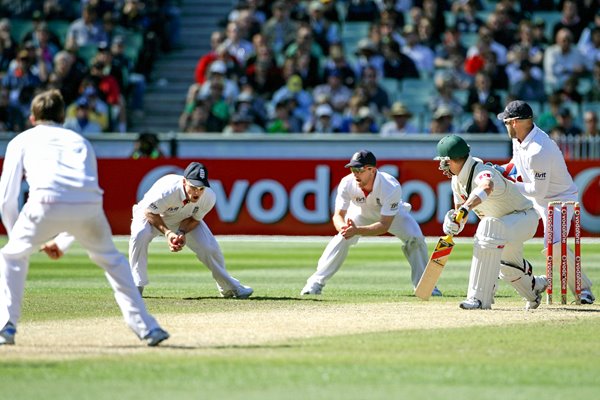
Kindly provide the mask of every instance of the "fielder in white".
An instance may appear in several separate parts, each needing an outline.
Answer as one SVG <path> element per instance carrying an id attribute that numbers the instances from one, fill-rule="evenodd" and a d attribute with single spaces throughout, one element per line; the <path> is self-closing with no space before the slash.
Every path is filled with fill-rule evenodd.
<path id="1" fill-rule="evenodd" d="M 230 276 L 226 269 L 224 257 L 216 240 L 203 218 L 214 207 L 216 200 L 215 192 L 210 188 L 207 169 L 200 163 L 192 161 L 185 170 L 183 176 L 174 174 L 166 175 L 155 182 L 139 203 L 133 206 L 133 216 L 129 249 L 129 256 L 134 280 L 141 293 L 148 282 L 148 248 L 151 241 L 159 235 L 164 235 L 172 252 L 177 252 L 187 245 L 196 255 L 201 262 L 207 266 L 216 282 L 218 290 L 223 297 L 247 298 L 253 293 L 253 289 L 243 285 L 236 279 Z"/>
<path id="2" fill-rule="evenodd" d="M 459 135 L 448 135 L 438 142 L 436 160 L 440 160 L 440 170 L 451 179 L 451 185 L 456 209 L 448 211 L 445 217 L 443 229 L 447 235 L 455 235 L 461 232 L 465 225 L 466 217 L 459 224 L 454 221 L 459 209 L 472 210 L 480 219 L 475 236 L 467 297 L 459 306 L 464 309 L 491 309 L 498 277 L 511 284 L 519 294 L 527 300 L 526 309 L 536 309 L 540 304 L 542 295 L 548 284 L 546 276 L 534 277 L 531 264 L 523 258 L 523 243 L 534 236 L 538 226 L 538 218 L 531 201 L 521 195 L 514 184 L 505 178 L 492 166 L 483 164 L 481 160 L 471 156 L 469 146 Z"/>
<path id="3" fill-rule="evenodd" d="M 409 213 L 411 206 L 403 202 L 401 185 L 394 177 L 376 168 L 376 158 L 370 151 L 362 150 L 353 155 L 351 160 L 345 167 L 350 168 L 351 173 L 343 178 L 339 184 L 332 221 L 335 228 L 339 233 L 332 238 L 318 262 L 316 273 L 309 277 L 300 295 L 315 295 L 320 294 L 327 281 L 339 270 L 348 254 L 350 246 L 355 245 L 361 236 L 376 236 L 388 232 L 399 238 L 403 243 L 402 249 L 411 267 L 411 276 L 413 287 L 417 285 L 428 261 L 428 255 L 424 237 L 418 224 Z M 431 295 L 441 296 L 441 292 L 436 287 Z"/>
<path id="4" fill-rule="evenodd" d="M 103 211 L 102 201 L 103 193 L 98 184 L 96 157 L 90 143 L 78 133 L 60 127 L 64 119 L 65 107 L 63 98 L 58 90 L 51 90 L 37 95 L 32 101 L 30 121 L 34 127 L 18 135 L 8 144 L 0 180 L 0 209 L 3 223 L 8 233 L 9 241 L 0 251 L 0 328 L 0 344 L 14 344 L 17 324 L 20 317 L 26 277 L 28 272 L 30 255 L 60 232 L 67 231 L 87 250 L 91 260 L 105 270 L 105 275 L 114 290 L 115 298 L 129 327 L 150 346 L 155 346 L 169 337 L 148 312 L 132 278 L 127 260 L 114 246 L 110 227 Z M 22 210 L 17 210 L 23 176 L 29 185 L 29 196 Z"/>
<path id="5" fill-rule="evenodd" d="M 554 218 L 554 227 L 547 227 L 547 211 L 548 203 L 552 201 L 578 201 L 579 193 L 568 170 L 562 153 L 554 141 L 543 131 L 533 123 L 533 112 L 530 106 L 524 101 L 517 100 L 508 104 L 503 112 L 496 117 L 504 122 L 509 136 L 512 140 L 513 158 L 509 162 L 515 166 L 518 179 L 516 183 L 517 187 L 522 194 L 533 201 L 536 210 L 542 220 L 545 233 L 551 228 L 554 232 L 554 254 L 560 254 L 560 218 Z M 582 281 L 581 304 L 593 304 L 595 298 L 591 290 L 592 283 L 582 270 Z M 574 294 L 575 286 L 574 262 L 575 258 L 573 250 L 568 247 L 568 284 L 570 289 Z M 567 223 L 570 231 L 573 209 L 569 207 Z M 555 215 L 560 215 L 560 209 L 555 209 Z M 555 256 L 555 262 L 559 262 L 560 258 Z M 544 243 L 545 248 L 549 244 Z"/>

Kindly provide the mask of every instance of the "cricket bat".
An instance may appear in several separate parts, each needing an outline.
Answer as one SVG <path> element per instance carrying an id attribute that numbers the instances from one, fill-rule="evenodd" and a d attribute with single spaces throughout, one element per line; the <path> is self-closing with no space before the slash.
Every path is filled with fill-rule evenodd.
<path id="1" fill-rule="evenodd" d="M 415 290 L 415 295 L 423 300 L 427 300 L 429 299 L 436 284 L 451 253 L 454 246 L 453 237 L 452 235 L 447 235 L 440 238 L 435 247 L 423 274 Z M 455 222 L 459 223 L 467 214 L 466 210 L 462 209 L 456 214 Z"/>

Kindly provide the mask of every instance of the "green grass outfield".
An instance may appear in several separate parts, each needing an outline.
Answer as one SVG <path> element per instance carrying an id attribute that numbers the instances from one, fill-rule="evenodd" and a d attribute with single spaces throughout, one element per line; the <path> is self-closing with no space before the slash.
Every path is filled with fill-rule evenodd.
<path id="1" fill-rule="evenodd" d="M 472 247 L 472 240 L 459 240 L 438 285 L 445 295 L 425 303 L 413 296 L 409 277 L 410 269 L 395 238 L 364 239 L 351 250 L 348 260 L 319 296 L 298 296 L 329 238 L 218 237 L 232 275 L 256 290 L 250 300 L 220 299 L 210 274 L 186 248 L 181 254 L 170 255 L 162 238 L 151 245 L 150 283 L 145 292 L 146 305 L 172 336 L 161 348 L 146 348 L 125 326 L 103 273 L 89 262 L 84 252 L 77 245 L 60 261 L 50 261 L 42 254 L 33 254 L 16 346 L 0 346 L 0 393 L 4 399 L 321 399 L 596 399 L 600 397 L 600 306 L 558 305 L 559 287 L 555 272 L 555 304 L 527 312 L 523 310 L 524 303 L 510 286 L 501 281 L 493 311 L 463 311 L 457 307 L 466 292 Z M 600 283 L 600 241 L 584 238 L 582 252 L 585 271 L 592 280 Z M 539 240 L 526 245 L 526 255 L 539 275 L 546 270 Z M 119 236 L 117 246 L 126 253 L 127 241 Z M 437 237 L 427 241 L 431 250 Z"/>

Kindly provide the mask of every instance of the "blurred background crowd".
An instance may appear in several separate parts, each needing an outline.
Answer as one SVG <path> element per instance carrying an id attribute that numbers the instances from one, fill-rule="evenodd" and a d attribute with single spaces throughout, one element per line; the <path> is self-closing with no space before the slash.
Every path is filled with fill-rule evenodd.
<path id="1" fill-rule="evenodd" d="M 527 100 L 534 108 L 536 124 L 554 137 L 598 137 L 598 117 L 600 110 L 600 0 L 456 0 L 243 0 L 232 1 L 228 13 L 215 21 L 215 30 L 205 39 L 210 45 L 210 51 L 200 54 L 183 105 L 175 124 L 180 132 L 237 134 L 242 133 L 272 134 L 291 133 L 377 134 L 383 136 L 437 133 L 505 133 L 495 116 L 511 99 Z M 153 67 L 157 59 L 183 47 L 187 41 L 180 23 L 184 0 L 32 0 L 28 1 L 0 0 L 0 76 L 0 130 L 18 132 L 27 126 L 26 117 L 30 99 L 41 88 L 58 87 L 69 104 L 67 126 L 88 135 L 131 130 L 144 115 L 144 98 L 147 85 L 154 81 Z"/>

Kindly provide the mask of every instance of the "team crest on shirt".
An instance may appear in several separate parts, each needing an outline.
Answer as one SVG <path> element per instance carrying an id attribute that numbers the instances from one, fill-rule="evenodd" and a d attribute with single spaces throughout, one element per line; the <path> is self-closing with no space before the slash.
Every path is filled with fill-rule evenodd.
<path id="1" fill-rule="evenodd" d="M 195 214 L 199 211 L 199 207 L 197 205 L 195 208 L 194 206 L 193 213 L 194 214 Z"/>
<path id="2" fill-rule="evenodd" d="M 381 202 L 379 198 L 376 198 L 376 202 L 378 206 L 382 206 Z"/>
<path id="3" fill-rule="evenodd" d="M 365 201 L 365 197 L 356 197 L 354 200 L 355 202 L 360 204 L 364 204 L 366 200 Z"/>

